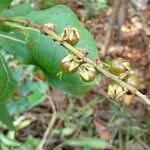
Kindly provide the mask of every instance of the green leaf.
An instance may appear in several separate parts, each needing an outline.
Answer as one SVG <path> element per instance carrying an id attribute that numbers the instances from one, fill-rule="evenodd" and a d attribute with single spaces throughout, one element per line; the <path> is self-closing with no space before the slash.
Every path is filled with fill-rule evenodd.
<path id="1" fill-rule="evenodd" d="M 81 80 L 78 74 L 76 73 L 69 75 L 64 73 L 61 79 L 57 74 L 61 72 L 60 64 L 61 60 L 67 55 L 69 54 L 65 48 L 58 43 L 53 41 L 50 37 L 46 36 L 35 30 L 30 28 L 24 29 L 26 28 L 21 28 L 22 31 L 26 37 L 20 40 L 26 40 L 27 44 L 19 41 L 21 38 L 11 34 L 4 36 L 6 37 L 5 40 L 2 32 L 1 38 L 3 36 L 0 40 L 0 44 L 10 52 L 17 57 L 21 59 L 22 57 L 22 61 L 26 63 L 33 63 L 33 58 L 36 63 L 35 64 L 41 68 L 45 73 L 50 84 L 55 87 L 65 92 L 69 93 L 73 95 L 79 96 L 88 91 L 95 82 L 87 83 Z M 32 12 L 26 16 L 19 18 L 30 20 L 38 24 L 53 23 L 55 26 L 57 34 L 61 35 L 65 27 L 75 27 L 79 30 L 80 38 L 80 42 L 74 47 L 87 49 L 89 55 L 92 59 L 96 59 L 98 57 L 98 53 L 95 42 L 91 34 L 81 25 L 76 16 L 67 6 L 59 5 L 52 8 L 42 11 L 36 11 Z M 30 51 L 32 54 L 31 56 Z M 15 42 L 14 40 L 15 37 Z M 6 41 L 7 38 L 7 43 Z"/>
<path id="2" fill-rule="evenodd" d="M 75 47 L 79 48 L 83 48 L 88 50 L 90 58 L 96 59 L 98 56 L 98 51 L 96 45 L 96 43 L 89 31 L 84 27 L 83 26 L 79 21 L 77 17 L 74 13 L 70 8 L 63 5 L 58 5 L 56 6 L 46 10 L 40 11 L 34 11 L 29 14 L 28 15 L 23 17 L 25 19 L 30 20 L 38 24 L 44 25 L 44 24 L 48 23 L 52 23 L 55 25 L 56 31 L 57 34 L 61 35 L 65 27 L 74 27 L 78 29 L 79 31 L 80 36 L 80 40 L 79 42 Z M 60 50 L 63 54 L 63 49 L 62 51 Z M 37 34 L 39 34 L 38 32 Z M 39 38 L 38 36 L 37 38 Z M 42 43 L 41 44 L 42 46 Z M 44 47 L 44 44 L 43 45 Z"/>
<path id="3" fill-rule="evenodd" d="M 16 148 L 15 150 L 39 150 L 39 147 L 38 149 L 40 141 L 36 138 L 34 138 L 31 136 L 29 136 L 26 140 L 21 146 Z"/>
<path id="4" fill-rule="evenodd" d="M 5 9 L 0 15 L 2 17 L 11 17 L 22 16 L 26 15 L 32 11 L 34 10 L 33 7 L 32 8 L 30 4 L 20 4 L 14 7 L 9 8 L 11 9 Z M 9 0 L 0 0 L 0 2 L 3 1 L 11 1 Z"/>
<path id="5" fill-rule="evenodd" d="M 21 146 L 21 143 L 20 143 L 14 139 L 12 139 L 0 133 L 0 141 L 4 144 L 8 146 L 14 146 L 12 147 Z"/>
<path id="6" fill-rule="evenodd" d="M 35 9 L 33 7 L 32 8 L 30 4 L 26 4 L 22 3 L 24 4 L 20 4 L 10 8 L 11 9 L 5 9 L 0 15 L 0 17 L 5 18 L 6 18 L 9 17 L 7 18 L 13 17 L 22 16 L 26 15 Z M 13 29 L 9 28 L 11 27 L 5 26 L 2 24 L 0 24 L 0 30 L 7 32 L 9 32 Z"/>
<path id="7" fill-rule="evenodd" d="M 18 97 L 20 98 L 16 101 L 15 101 L 11 99 L 7 102 L 7 108 L 10 114 L 12 115 L 19 114 L 30 109 L 31 109 L 36 106 L 40 104 L 45 100 L 46 100 L 47 97 L 46 94 L 41 93 L 38 91 L 34 91 L 34 93 L 33 93 L 28 97 L 27 98 L 23 97 Z"/>
<path id="8" fill-rule="evenodd" d="M 0 0 L 0 14 L 5 8 L 6 10 L 6 6 L 7 8 L 12 1 L 13 0 L 11 0 Z"/>
<path id="9" fill-rule="evenodd" d="M 12 54 L 22 62 L 22 63 L 29 64 L 29 63 L 32 64 L 33 62 L 32 56 L 27 46 L 25 41 L 24 40 L 25 37 L 22 34 L 18 33 L 8 33 L 1 31 L 0 32 L 0 45 L 4 48 L 10 53 Z"/>
<path id="10" fill-rule="evenodd" d="M 13 126 L 12 119 L 9 114 L 7 109 L 6 108 L 5 104 L 0 104 L 0 121 L 2 121 L 9 129 L 13 130 L 16 128 Z"/>
<path id="11" fill-rule="evenodd" d="M 65 48 L 58 43 L 53 41 L 50 37 L 46 36 L 35 30 L 30 29 L 23 32 L 27 33 L 26 34 L 27 44 L 29 48 L 32 53 L 33 57 L 37 63 L 40 68 L 46 73 L 49 83 L 53 86 L 65 92 L 69 93 L 73 95 L 81 95 L 85 92 L 90 89 L 91 85 L 92 85 L 96 82 L 85 83 L 87 82 L 81 81 L 81 80 L 77 73 L 71 74 L 72 75 L 64 74 L 60 80 L 60 76 L 58 76 L 58 74 L 61 70 L 60 65 L 61 60 L 67 55 L 69 54 Z M 52 23 L 54 24 L 56 29 L 56 33 L 60 35 L 63 31 L 65 27 L 76 27 L 79 31 L 80 36 L 80 40 L 79 43 L 74 47 L 87 49 L 89 53 L 89 55 L 92 59 L 96 59 L 98 56 L 98 52 L 96 46 L 96 44 L 93 38 L 87 29 L 86 29 L 81 25 L 76 16 L 68 7 L 61 5 L 59 5 L 54 7 L 47 10 L 42 11 L 38 11 L 32 12 L 28 15 L 24 17 L 25 19 L 34 21 L 35 23 L 39 24 Z"/>
<path id="12" fill-rule="evenodd" d="M 27 101 L 29 100 L 24 97 L 18 97 L 20 98 L 16 101 L 12 100 L 13 99 L 8 100 L 6 104 L 7 110 L 8 110 L 10 115 L 12 116 L 17 114 L 17 115 L 24 112 L 25 111 L 27 111 L 27 109 L 30 105 L 29 101 Z"/>
<path id="13" fill-rule="evenodd" d="M 111 146 L 108 142 L 107 142 L 101 139 L 95 138 L 85 138 L 81 139 L 72 139 L 67 142 L 68 145 L 75 147 L 86 147 L 84 146 L 94 149 L 108 149 L 109 148 L 110 150 Z"/>
<path id="14" fill-rule="evenodd" d="M 29 105 L 28 109 L 30 109 L 36 106 L 45 100 L 46 100 L 47 96 L 43 94 L 42 94 L 38 91 L 35 92 L 30 96 L 28 100 L 29 100 L 30 105 Z"/>
<path id="15" fill-rule="evenodd" d="M 6 102 L 9 98 L 10 97 L 13 95 L 17 87 L 17 82 L 14 80 L 10 70 L 7 65 L 4 59 L 0 53 L 0 103 L 2 103 Z"/>

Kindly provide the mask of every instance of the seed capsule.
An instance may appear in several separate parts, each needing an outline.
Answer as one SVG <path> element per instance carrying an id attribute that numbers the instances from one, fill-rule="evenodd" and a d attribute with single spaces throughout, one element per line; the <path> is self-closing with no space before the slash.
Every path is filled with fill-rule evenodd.
<path id="1" fill-rule="evenodd" d="M 138 89 L 140 84 L 140 80 L 138 76 L 134 74 L 132 75 L 130 75 L 126 77 L 124 81 L 131 86 L 137 89 Z"/>
<path id="2" fill-rule="evenodd" d="M 134 95 L 132 94 L 125 94 L 123 98 L 123 103 L 127 105 L 131 105 L 134 101 Z"/>
<path id="3" fill-rule="evenodd" d="M 117 58 L 111 61 L 109 71 L 113 74 L 119 76 L 122 74 L 126 73 L 125 72 L 130 70 L 130 66 L 129 62 L 128 62 L 122 58 Z"/>
<path id="4" fill-rule="evenodd" d="M 69 27 L 67 28 L 65 28 L 61 36 L 62 37 L 62 41 L 65 41 L 71 45 L 72 45 L 72 46 L 77 44 L 80 38 L 80 36 L 77 28 Z"/>
<path id="5" fill-rule="evenodd" d="M 111 83 L 108 87 L 108 96 L 113 100 L 121 101 L 123 97 L 123 96 L 126 92 L 126 90 L 118 84 L 116 83 Z"/>
<path id="6" fill-rule="evenodd" d="M 82 80 L 86 82 L 90 82 L 94 80 L 96 77 L 97 73 L 96 69 L 91 65 L 89 64 L 82 64 L 84 65 L 80 66 L 79 70 L 79 74 Z"/>
<path id="7" fill-rule="evenodd" d="M 69 55 L 64 58 L 63 59 L 61 62 L 61 68 L 63 72 L 68 73 L 74 73 L 77 69 L 78 65 L 79 67 L 79 62 L 76 61 L 73 55 Z"/>

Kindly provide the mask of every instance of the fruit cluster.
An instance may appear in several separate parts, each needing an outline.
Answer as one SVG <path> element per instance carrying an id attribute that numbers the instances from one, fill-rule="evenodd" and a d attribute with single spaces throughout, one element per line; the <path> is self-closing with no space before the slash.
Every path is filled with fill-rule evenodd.
<path id="1" fill-rule="evenodd" d="M 69 73 L 67 74 L 73 73 L 77 71 L 78 71 L 79 74 L 82 80 L 86 82 L 90 82 L 92 81 L 96 78 L 97 74 L 97 70 L 95 69 L 93 65 L 87 63 L 73 55 L 70 54 L 64 58 L 63 59 L 61 62 L 61 68 L 64 73 Z"/>
<path id="2" fill-rule="evenodd" d="M 94 66 L 83 61 L 85 60 L 81 59 L 74 55 L 69 54 L 69 55 L 62 59 L 61 64 L 61 68 L 64 73 L 73 73 L 77 71 L 78 71 L 78 73 L 82 80 L 86 82 L 90 82 L 94 80 L 95 79 L 97 75 L 97 71 Z M 79 42 L 80 37 L 79 33 L 77 29 L 72 27 L 67 27 L 69 28 L 65 28 L 64 31 L 61 36 L 62 37 L 62 41 L 64 41 L 73 46 Z M 86 53 L 86 51 L 82 49 L 77 49 L 80 51 L 84 53 L 85 55 Z"/>
<path id="3" fill-rule="evenodd" d="M 117 76 L 123 81 L 134 88 L 137 89 L 139 88 L 140 82 L 139 78 L 136 74 L 132 73 L 131 67 L 129 63 L 130 62 L 128 62 L 122 58 L 117 58 L 113 60 L 112 60 L 110 64 L 109 69 L 110 73 L 111 73 Z M 127 93 L 131 93 L 126 88 L 122 88 L 119 84 L 112 82 L 114 83 L 111 83 L 108 87 L 108 95 L 112 100 L 116 99 L 115 100 L 121 101 Z"/>
<path id="4" fill-rule="evenodd" d="M 95 68 L 95 66 L 84 61 L 84 59 L 79 58 L 75 55 L 73 55 L 69 54 L 69 55 L 62 59 L 61 64 L 62 71 L 65 73 L 73 73 L 77 71 L 82 80 L 86 82 L 90 82 L 93 81 L 100 72 Z M 112 60 L 109 65 L 105 65 L 108 67 L 109 72 L 117 76 L 123 81 L 134 88 L 138 89 L 140 84 L 139 77 L 133 73 L 132 72 L 131 67 L 128 61 L 127 61 L 122 58 L 117 58 L 113 60 Z M 63 33 L 62 34 L 62 41 L 64 41 L 68 43 L 73 46 L 79 42 L 80 36 L 78 31 L 76 28 L 68 27 L 70 28 L 65 28 Z M 108 95 L 111 99 L 115 99 L 119 101 L 123 99 L 122 98 L 127 92 L 131 92 L 124 88 L 119 85 L 120 84 L 115 83 L 111 83 L 108 87 Z M 102 63 L 98 63 L 99 66 L 103 67 L 103 65 Z M 79 49 L 78 49 L 79 51 L 81 50 Z M 84 52 L 83 52 L 84 54 L 86 53 Z"/>

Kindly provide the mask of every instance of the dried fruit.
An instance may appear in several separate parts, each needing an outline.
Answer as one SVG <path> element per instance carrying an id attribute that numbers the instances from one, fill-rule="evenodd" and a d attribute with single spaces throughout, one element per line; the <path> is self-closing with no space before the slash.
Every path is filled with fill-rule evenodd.
<path id="1" fill-rule="evenodd" d="M 140 84 L 140 80 L 138 76 L 134 74 L 132 75 L 128 75 L 124 80 L 126 83 L 135 88 L 138 89 Z"/>
<path id="2" fill-rule="evenodd" d="M 131 105 L 133 103 L 134 99 L 134 95 L 132 94 L 125 94 L 123 99 L 123 103 L 127 105 Z"/>
<path id="3" fill-rule="evenodd" d="M 130 70 L 130 66 L 129 62 L 128 62 L 122 58 L 118 57 L 120 58 L 117 58 L 111 61 L 109 71 L 113 74 L 119 76 L 120 76 L 126 72 Z"/>
<path id="4" fill-rule="evenodd" d="M 77 44 L 80 38 L 79 32 L 77 28 L 69 27 L 67 28 L 65 28 L 61 36 L 62 37 L 62 41 L 66 41 L 68 43 L 73 46 L 73 45 Z"/>
<path id="5" fill-rule="evenodd" d="M 63 72 L 68 73 L 74 73 L 77 69 L 77 67 L 81 64 L 78 62 L 77 61 L 75 58 L 75 56 L 69 54 L 69 55 L 64 58 L 63 59 L 61 62 L 61 68 Z"/>
<path id="6" fill-rule="evenodd" d="M 96 78 L 97 72 L 97 71 L 94 67 L 94 66 L 87 63 L 85 65 L 84 63 L 81 67 L 80 65 L 79 72 L 79 74 L 82 80 L 86 82 L 90 82 L 94 80 Z"/>
<path id="7" fill-rule="evenodd" d="M 108 87 L 108 96 L 113 100 L 121 101 L 123 97 L 123 96 L 126 92 L 126 90 L 118 84 L 116 83 L 111 83 Z"/>

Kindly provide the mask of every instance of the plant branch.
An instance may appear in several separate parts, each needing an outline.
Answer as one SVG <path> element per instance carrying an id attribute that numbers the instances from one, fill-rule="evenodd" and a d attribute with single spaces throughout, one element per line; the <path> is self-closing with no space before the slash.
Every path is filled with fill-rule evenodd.
<path id="1" fill-rule="evenodd" d="M 146 96 L 141 93 L 136 89 L 122 81 L 119 77 L 112 74 L 106 69 L 105 69 L 101 67 L 100 68 L 100 64 L 98 64 L 94 61 L 89 58 L 89 57 L 84 55 L 83 53 L 66 42 L 65 41 L 61 41 L 61 37 L 57 35 L 54 31 L 50 30 L 47 26 L 42 26 L 34 23 L 30 21 L 25 20 L 7 19 L 0 18 L 0 23 L 6 24 L 14 27 L 15 25 L 18 29 L 20 24 L 21 26 L 22 25 L 20 28 L 23 26 L 29 29 L 33 28 L 33 30 L 38 30 L 40 32 L 44 33 L 44 34 L 49 36 L 54 40 L 59 42 L 70 52 L 74 54 L 80 58 L 84 58 L 84 61 L 91 64 L 100 72 L 109 78 L 113 79 L 115 81 L 124 88 L 128 89 L 130 91 L 141 98 L 146 104 L 150 105 L 150 101 Z M 9 23 L 18 24 L 18 25 L 7 24 Z"/>

